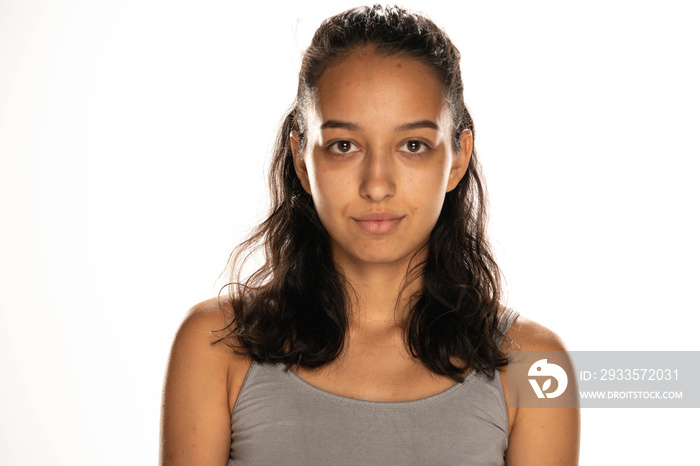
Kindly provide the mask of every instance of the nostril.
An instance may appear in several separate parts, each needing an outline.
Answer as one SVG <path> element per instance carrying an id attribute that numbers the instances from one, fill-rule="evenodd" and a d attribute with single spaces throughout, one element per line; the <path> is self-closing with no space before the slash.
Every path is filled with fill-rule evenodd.
<path id="1" fill-rule="evenodd" d="M 363 182 L 360 188 L 360 194 L 365 197 L 374 201 L 381 201 L 393 195 L 395 191 L 395 187 L 394 182 L 386 178 L 371 178 L 373 179 L 368 179 Z"/>

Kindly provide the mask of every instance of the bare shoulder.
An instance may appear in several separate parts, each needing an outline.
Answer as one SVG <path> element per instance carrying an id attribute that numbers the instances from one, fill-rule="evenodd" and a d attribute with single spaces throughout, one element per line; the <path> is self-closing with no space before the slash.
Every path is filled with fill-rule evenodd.
<path id="1" fill-rule="evenodd" d="M 508 392 L 508 373 L 506 369 L 503 378 L 508 408 L 510 433 L 508 449 L 506 453 L 506 464 L 513 466 L 577 465 L 579 453 L 580 423 L 580 414 L 578 408 L 517 408 L 517 390 Z M 504 351 L 552 351 L 565 352 L 566 348 L 563 341 L 555 332 L 544 326 L 523 316 L 518 316 L 508 332 L 503 346 Z M 530 389 L 529 385 L 520 383 L 526 388 Z M 568 355 L 564 352 L 563 357 L 568 359 Z"/>
<path id="2" fill-rule="evenodd" d="M 228 323 L 230 305 L 225 301 L 219 301 L 216 297 L 195 305 L 189 309 L 175 336 L 170 359 L 177 356 L 187 356 L 191 358 L 196 358 L 198 363 L 205 364 L 221 364 L 228 365 L 232 360 L 234 353 L 224 342 L 217 342 Z"/>
<path id="3" fill-rule="evenodd" d="M 504 343 L 509 345 L 508 350 L 535 351 L 565 351 L 566 348 L 561 338 L 555 332 L 540 324 L 521 315 L 519 315 L 511 327 L 506 335 L 506 340 Z"/>
<path id="4" fill-rule="evenodd" d="M 161 464 L 173 465 L 186 464 L 224 464 L 228 458 L 230 446 L 230 422 L 232 409 L 250 363 L 245 356 L 236 355 L 230 347 L 223 342 L 217 342 L 221 335 L 219 331 L 225 328 L 230 318 L 230 303 L 214 298 L 192 306 L 174 338 L 166 375 L 163 393 L 161 427 Z"/>
<path id="5" fill-rule="evenodd" d="M 189 309 L 185 318 L 178 331 L 176 338 L 183 337 L 195 337 L 212 343 L 217 340 L 217 334 L 228 325 L 231 314 L 231 305 L 229 301 L 224 298 L 214 297 L 193 306 Z"/>
<path id="6" fill-rule="evenodd" d="M 230 345 L 231 341 L 221 340 L 226 333 L 226 327 L 230 324 L 232 316 L 232 308 L 229 300 L 222 297 L 215 297 L 197 304 L 190 309 L 178 331 L 173 346 L 173 355 L 176 349 L 183 350 L 191 356 L 193 363 L 205 365 L 209 370 L 222 375 L 225 371 L 227 380 L 230 408 L 231 412 L 238 392 L 250 365 L 250 359 L 243 355 L 236 354 Z"/>

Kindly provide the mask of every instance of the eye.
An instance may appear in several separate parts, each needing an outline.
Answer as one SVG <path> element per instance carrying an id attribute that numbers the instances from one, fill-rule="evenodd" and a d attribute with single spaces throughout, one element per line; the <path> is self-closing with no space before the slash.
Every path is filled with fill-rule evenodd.
<path id="1" fill-rule="evenodd" d="M 402 151 L 407 152 L 411 154 L 419 154 L 424 152 L 430 148 L 424 142 L 417 140 L 410 140 L 402 144 L 401 149 Z"/>
<path id="2" fill-rule="evenodd" d="M 350 141 L 346 140 L 341 140 L 332 143 L 328 149 L 330 153 L 337 154 L 347 154 L 355 152 L 359 150 L 355 144 Z"/>

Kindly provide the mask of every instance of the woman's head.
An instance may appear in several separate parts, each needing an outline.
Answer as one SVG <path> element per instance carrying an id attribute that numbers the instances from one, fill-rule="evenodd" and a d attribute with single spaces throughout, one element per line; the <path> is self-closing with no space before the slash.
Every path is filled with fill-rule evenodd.
<path id="1" fill-rule="evenodd" d="M 449 119 L 449 137 L 454 153 L 461 153 L 464 133 L 468 131 L 470 135 L 467 174 L 459 179 L 459 184 L 446 195 L 443 213 L 436 223 L 448 234 L 457 227 L 456 235 L 467 229 L 476 236 L 484 237 L 485 212 L 485 197 L 479 177 L 478 163 L 473 146 L 473 122 L 464 102 L 459 52 L 444 32 L 425 16 L 401 8 L 376 5 L 372 7 L 361 7 L 349 10 L 327 19 L 320 25 L 303 56 L 299 77 L 296 101 L 279 135 L 277 150 L 270 175 L 277 183 L 273 188 L 273 197 L 279 202 L 289 201 L 312 222 L 321 227 L 316 210 L 308 192 L 300 182 L 293 166 L 293 146 L 295 142 L 301 151 L 306 148 L 310 118 L 314 116 L 318 101 L 318 87 L 326 71 L 338 65 L 351 56 L 360 55 L 410 60 L 422 64 L 435 79 L 439 85 Z M 298 141 L 290 141 L 289 134 L 298 134 Z M 418 94 L 413 98 L 421 99 L 424 95 Z M 467 228 L 464 224 L 468 219 L 471 223 Z"/>
<path id="2" fill-rule="evenodd" d="M 443 95 L 442 83 L 431 69 L 421 61 L 401 55 L 379 56 L 372 49 L 364 48 L 353 52 L 327 67 L 315 84 L 314 99 L 304 106 L 305 130 L 305 148 L 301 149 L 300 135 L 294 130 L 292 140 L 295 169 L 305 191 L 311 195 L 315 209 L 330 238 L 334 261 L 339 271 L 345 273 L 348 266 L 378 264 L 398 266 L 396 276 L 425 257 L 425 249 L 443 206 L 445 195 L 456 187 L 466 171 L 471 151 L 471 132 L 463 131 L 458 152 L 454 150 L 452 142 L 452 119 Z"/>

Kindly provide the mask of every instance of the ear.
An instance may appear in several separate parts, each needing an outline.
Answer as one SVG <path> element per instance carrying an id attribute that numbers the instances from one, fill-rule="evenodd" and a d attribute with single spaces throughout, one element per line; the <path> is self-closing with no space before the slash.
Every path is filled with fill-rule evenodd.
<path id="1" fill-rule="evenodd" d="M 304 190 L 309 194 L 311 194 L 310 185 L 307 167 L 302 155 L 301 146 L 301 137 L 297 131 L 293 130 L 290 134 L 290 144 L 293 157 L 293 163 L 296 174 Z"/>
<path id="2" fill-rule="evenodd" d="M 473 136 L 471 130 L 467 129 L 461 132 L 459 141 L 460 143 L 460 151 L 454 159 L 449 175 L 447 187 L 447 192 L 449 192 L 456 188 L 458 184 L 464 176 L 469 166 L 473 148 Z"/>

